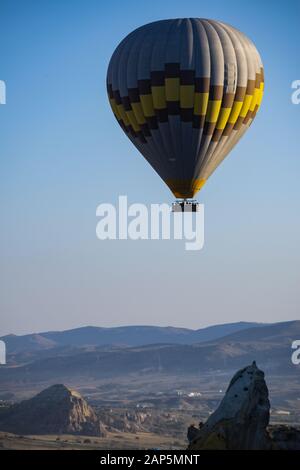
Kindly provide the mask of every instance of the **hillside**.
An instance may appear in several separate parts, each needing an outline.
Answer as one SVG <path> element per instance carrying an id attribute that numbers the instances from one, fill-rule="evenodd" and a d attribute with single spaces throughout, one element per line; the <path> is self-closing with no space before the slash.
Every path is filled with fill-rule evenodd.
<path id="1" fill-rule="evenodd" d="M 77 349 L 69 354 L 57 354 L 51 357 L 37 359 L 25 365 L 14 367 L 6 366 L 0 369 L 0 384 L 6 384 L 21 381 L 31 383 L 61 379 L 76 380 L 85 377 L 91 380 L 124 376 L 135 373 L 144 374 L 154 373 L 175 374 L 197 374 L 222 370 L 229 371 L 239 368 L 242 364 L 251 362 L 255 359 L 268 372 L 284 375 L 289 373 L 298 374 L 298 368 L 291 363 L 291 344 L 293 340 L 300 338 L 300 321 L 293 321 L 251 328 L 211 341 L 191 345 L 173 344 L 159 344 L 122 348 L 116 348 L 105 350 L 98 348 L 89 351 Z"/>
<path id="2" fill-rule="evenodd" d="M 94 411 L 77 391 L 72 390 L 61 384 L 56 384 L 44 390 L 32 398 L 12 406 L 5 412 L 0 414 L 0 430 L 21 434 L 77 434 L 94 435 L 98 436 L 105 435 L 104 429 Z"/>
<path id="3" fill-rule="evenodd" d="M 258 325 L 257 323 L 243 322 L 238 322 L 219 325 L 214 325 L 206 328 L 195 330 L 183 328 L 150 326 L 129 326 L 109 328 L 105 328 L 89 326 L 64 331 L 52 332 L 44 332 L 35 334 L 21 335 L 7 335 L 0 338 L 6 343 L 8 355 L 25 354 L 30 352 L 43 351 L 48 351 L 52 349 L 64 348 L 68 347 L 74 348 L 92 346 L 120 346 L 131 347 L 152 344 L 168 343 L 173 344 L 190 344 L 213 340 L 232 333 L 253 327 Z"/>

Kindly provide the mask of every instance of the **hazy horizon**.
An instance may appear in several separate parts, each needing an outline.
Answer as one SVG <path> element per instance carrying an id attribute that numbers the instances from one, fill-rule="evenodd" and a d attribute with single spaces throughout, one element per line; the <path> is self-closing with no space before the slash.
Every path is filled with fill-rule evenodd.
<path id="1" fill-rule="evenodd" d="M 295 318 L 296 319 L 286 319 L 282 321 L 274 322 L 264 322 L 254 321 L 247 319 L 239 321 L 233 322 L 216 323 L 212 324 L 208 323 L 209 324 L 199 327 L 200 328 L 194 327 L 194 328 L 181 325 L 161 324 L 130 324 L 108 325 L 84 324 L 67 328 L 33 331 L 29 331 L 25 330 L 18 333 L 11 332 L 3 334 L 0 330 L 0 337 L 11 335 L 17 336 L 21 336 L 35 334 L 40 334 L 52 332 L 61 332 L 79 329 L 84 328 L 100 328 L 107 329 L 127 327 L 148 327 L 173 328 L 184 329 L 194 331 L 212 327 L 219 326 L 241 323 L 245 323 L 261 325 L 267 326 L 279 323 L 287 323 L 296 321 L 300 320 Z"/>

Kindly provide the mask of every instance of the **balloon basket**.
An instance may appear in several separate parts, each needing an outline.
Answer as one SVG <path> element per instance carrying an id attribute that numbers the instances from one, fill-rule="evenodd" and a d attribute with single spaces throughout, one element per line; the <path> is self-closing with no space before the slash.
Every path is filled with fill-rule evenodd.
<path id="1" fill-rule="evenodd" d="M 188 201 L 185 200 L 181 201 L 176 201 L 173 203 L 172 204 L 172 212 L 176 213 L 177 212 L 198 212 L 199 210 L 199 203 L 196 201 Z"/>

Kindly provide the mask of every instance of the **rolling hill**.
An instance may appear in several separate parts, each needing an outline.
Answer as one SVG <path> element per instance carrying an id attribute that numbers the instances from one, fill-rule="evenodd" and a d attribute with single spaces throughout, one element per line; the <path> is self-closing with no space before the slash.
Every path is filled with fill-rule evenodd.
<path id="1" fill-rule="evenodd" d="M 62 354 L 58 353 L 50 357 L 40 358 L 21 366 L 7 366 L 0 368 L 0 384 L 48 382 L 59 379 L 76 381 L 85 377 L 93 380 L 126 376 L 130 374 L 198 374 L 217 371 L 231 371 L 255 360 L 267 372 L 281 375 L 292 374 L 299 374 L 299 368 L 291 363 L 291 344 L 293 340 L 300 338 L 300 320 L 249 328 L 206 342 L 191 344 L 153 344 L 123 348 L 104 349 L 96 346 L 93 350 L 79 349 L 70 350 L 68 354 Z"/>
<path id="2" fill-rule="evenodd" d="M 23 335 L 9 335 L 0 337 L 6 344 L 8 354 L 15 354 L 69 347 L 76 348 L 91 346 L 120 346 L 131 347 L 152 344 L 166 343 L 175 344 L 190 344 L 213 340 L 229 334 L 256 326 L 260 325 L 256 323 L 246 322 L 238 322 L 211 326 L 206 328 L 195 330 L 183 328 L 150 326 L 129 326 L 109 328 L 105 328 L 90 326 L 63 331 L 46 332 Z"/>

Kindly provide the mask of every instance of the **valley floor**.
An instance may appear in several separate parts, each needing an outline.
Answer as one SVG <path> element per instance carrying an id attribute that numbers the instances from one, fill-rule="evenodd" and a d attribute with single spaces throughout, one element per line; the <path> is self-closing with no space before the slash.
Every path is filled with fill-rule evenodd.
<path id="1" fill-rule="evenodd" d="M 153 433 L 140 432 L 135 434 L 131 433 L 109 433 L 106 437 L 102 438 L 82 436 L 64 435 L 22 436 L 4 432 L 0 432 L 0 450 L 7 450 L 11 449 L 20 450 L 96 450 L 131 449 L 135 450 L 142 449 L 184 449 L 187 445 L 186 441 L 158 435 Z"/>

